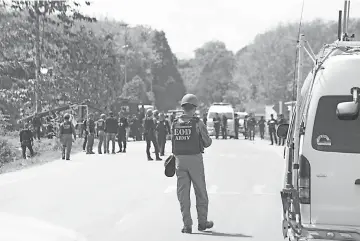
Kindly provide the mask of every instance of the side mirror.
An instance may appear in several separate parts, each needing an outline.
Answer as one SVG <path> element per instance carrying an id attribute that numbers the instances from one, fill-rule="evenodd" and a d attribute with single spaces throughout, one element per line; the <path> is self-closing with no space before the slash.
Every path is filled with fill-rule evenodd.
<path id="1" fill-rule="evenodd" d="M 287 136 L 288 131 L 289 127 L 289 124 L 280 124 L 277 129 L 276 133 L 279 138 L 286 138 Z"/>
<path id="2" fill-rule="evenodd" d="M 359 114 L 359 103 L 355 102 L 342 102 L 337 105 L 336 114 L 340 120 L 356 120 Z"/>

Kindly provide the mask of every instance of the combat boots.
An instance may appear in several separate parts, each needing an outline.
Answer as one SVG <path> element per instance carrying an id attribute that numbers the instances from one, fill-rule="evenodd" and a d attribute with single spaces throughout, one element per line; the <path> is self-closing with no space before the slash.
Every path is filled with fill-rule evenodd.
<path id="1" fill-rule="evenodd" d="M 66 147 L 62 146 L 62 160 L 65 160 L 65 148 Z"/>
<path id="2" fill-rule="evenodd" d="M 206 231 L 204 230 L 209 229 L 213 227 L 214 225 L 213 221 L 207 221 L 206 223 L 202 224 L 198 224 L 198 230 L 201 231 Z"/>
<path id="3" fill-rule="evenodd" d="M 183 233 L 187 233 L 191 234 L 192 232 L 192 227 L 190 226 L 184 226 L 181 231 Z"/>

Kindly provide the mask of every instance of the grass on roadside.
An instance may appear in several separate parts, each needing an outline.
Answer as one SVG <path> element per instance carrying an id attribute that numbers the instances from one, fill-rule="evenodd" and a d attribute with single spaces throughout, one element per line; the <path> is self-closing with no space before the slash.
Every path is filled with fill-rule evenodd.
<path id="1" fill-rule="evenodd" d="M 42 138 L 40 142 L 38 140 L 34 140 L 33 148 L 36 156 L 24 160 L 22 157 L 22 153 L 20 144 L 19 139 L 19 133 L 15 132 L 12 132 L 0 137 L 0 174 L 14 171 L 30 167 L 35 165 L 39 165 L 53 161 L 57 159 L 61 158 L 61 145 L 59 139 L 57 138 L 52 139 Z M 73 154 L 82 150 L 83 139 L 79 138 L 73 143 L 72 153 Z M 29 152 L 27 149 L 27 153 L 29 156 Z"/>

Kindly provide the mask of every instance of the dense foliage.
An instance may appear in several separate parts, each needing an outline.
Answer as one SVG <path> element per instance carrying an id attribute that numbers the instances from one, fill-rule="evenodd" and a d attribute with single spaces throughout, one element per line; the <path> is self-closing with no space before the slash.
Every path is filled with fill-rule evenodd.
<path id="1" fill-rule="evenodd" d="M 141 102 L 153 101 L 160 110 L 175 108 L 185 91 L 182 78 L 176 67 L 177 62 L 168 43 L 164 32 L 155 30 L 145 26 L 128 27 L 126 24 L 107 20 L 99 20 L 83 15 L 78 11 L 80 4 L 70 1 L 39 2 L 45 6 L 35 5 L 35 1 L 14 1 L 9 5 L 0 7 L 0 84 L 0 110 L 18 118 L 21 108 L 26 115 L 34 113 L 34 94 L 37 87 L 43 110 L 58 106 L 61 101 L 79 103 L 88 99 L 99 108 L 103 109 L 111 107 L 120 96 Z M 47 74 L 41 74 L 39 83 L 35 83 L 35 71 L 40 72 L 40 67 L 45 67 L 49 70 Z M 36 44 L 40 45 L 39 57 L 36 53 Z M 38 57 L 40 64 L 35 64 Z"/>
<path id="2" fill-rule="evenodd" d="M 224 101 L 229 102 L 241 109 L 245 107 L 268 104 L 274 104 L 281 100 L 286 102 L 294 99 L 294 79 L 296 52 L 296 41 L 298 34 L 298 24 L 287 24 L 285 25 L 280 25 L 275 29 L 258 35 L 252 43 L 240 50 L 235 54 L 227 50 L 225 44 L 221 42 L 210 42 L 205 44 L 200 48 L 196 50 L 194 59 L 179 61 L 179 69 L 184 79 L 184 81 L 189 91 L 198 95 L 205 104 L 209 104 L 215 101 Z M 316 20 L 311 22 L 303 24 L 302 31 L 316 55 L 324 43 L 332 43 L 337 37 L 337 24 L 334 22 L 327 22 L 320 20 Z M 360 20 L 352 20 L 349 28 L 351 33 L 355 33 L 356 36 L 360 36 Z M 304 63 L 304 78 L 313 64 L 307 56 Z"/>

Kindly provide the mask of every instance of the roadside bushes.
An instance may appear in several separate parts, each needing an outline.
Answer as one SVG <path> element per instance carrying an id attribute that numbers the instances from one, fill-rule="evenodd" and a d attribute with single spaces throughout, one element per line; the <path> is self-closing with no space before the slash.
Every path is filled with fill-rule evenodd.
<path id="1" fill-rule="evenodd" d="M 7 163 L 9 163 L 15 160 L 17 155 L 16 153 L 16 149 L 15 151 L 14 148 L 7 140 L 0 138 L 0 166 L 2 166 Z"/>

